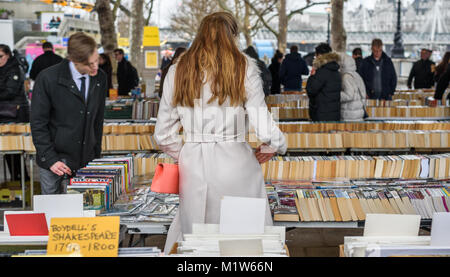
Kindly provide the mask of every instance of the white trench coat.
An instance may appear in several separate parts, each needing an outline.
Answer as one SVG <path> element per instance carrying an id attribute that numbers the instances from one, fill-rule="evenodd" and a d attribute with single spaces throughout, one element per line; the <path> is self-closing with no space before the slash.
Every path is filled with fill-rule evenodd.
<path id="1" fill-rule="evenodd" d="M 245 85 L 247 100 L 244 105 L 231 107 L 228 100 L 220 106 L 217 101 L 207 104 L 212 95 L 209 83 L 205 83 L 202 87 L 202 98 L 197 100 L 194 108 L 178 106 L 172 107 L 176 66 L 171 66 L 165 79 L 162 98 L 159 109 L 155 131 L 155 139 L 162 150 L 178 161 L 179 169 L 180 201 L 178 211 L 170 227 L 167 237 L 164 251 L 167 255 L 175 242 L 181 240 L 183 234 L 192 233 L 192 223 L 199 223 L 219 224 L 220 216 L 220 203 L 223 196 L 263 198 L 267 199 L 261 167 L 255 156 L 253 151 L 245 140 L 245 136 L 248 120 L 254 129 L 259 140 L 267 144 L 275 151 L 281 154 L 286 153 L 286 144 L 284 136 L 272 119 L 265 102 L 262 83 L 257 66 L 252 59 L 246 56 L 248 65 L 246 70 Z M 267 201 L 265 225 L 272 225 L 272 219 Z M 182 125 L 184 134 L 184 146 L 178 132 Z"/>

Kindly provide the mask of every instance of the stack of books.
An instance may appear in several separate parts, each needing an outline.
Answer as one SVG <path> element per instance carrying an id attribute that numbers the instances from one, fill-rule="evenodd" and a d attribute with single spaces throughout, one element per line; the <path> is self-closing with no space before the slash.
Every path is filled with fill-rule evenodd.
<path id="1" fill-rule="evenodd" d="M 375 178 L 401 178 L 406 179 L 429 178 L 446 178 L 450 177 L 450 153 L 445 154 L 431 155 L 403 155 L 381 156 L 296 156 L 286 157 L 278 156 L 274 157 L 268 162 L 261 165 L 265 180 L 307 180 L 325 178 L 348 178 L 352 179 Z"/>
<path id="2" fill-rule="evenodd" d="M 365 220 L 367 214 L 371 213 L 384 214 L 419 214 L 424 219 L 431 219 L 434 212 L 450 212 L 450 194 L 447 184 L 437 183 L 408 184 L 391 182 L 388 186 L 387 184 L 374 186 L 368 182 L 364 185 L 326 183 L 319 186 L 305 182 L 291 183 L 273 182 L 267 184 L 266 188 L 270 205 L 275 221 L 291 221 L 296 222 L 325 221 L 340 222 Z"/>
<path id="3" fill-rule="evenodd" d="M 74 176 L 70 179 L 70 183 L 67 188 L 67 193 L 83 193 L 83 204 L 85 210 L 95 210 L 99 212 L 111 209 L 114 202 L 119 198 L 121 194 L 129 190 L 134 171 L 133 164 L 133 158 L 130 156 L 123 156 L 119 157 L 108 157 L 94 160 L 85 167 L 78 170 Z"/>
<path id="4" fill-rule="evenodd" d="M 157 98 L 146 98 L 148 99 L 138 100 L 134 101 L 133 103 L 132 118 L 135 119 L 147 119 L 156 118 L 158 114 L 160 100 Z"/>

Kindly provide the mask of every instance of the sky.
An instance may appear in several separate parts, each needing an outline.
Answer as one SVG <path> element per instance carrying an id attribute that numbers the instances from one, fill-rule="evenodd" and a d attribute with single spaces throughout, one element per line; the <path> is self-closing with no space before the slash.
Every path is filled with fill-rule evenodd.
<path id="1" fill-rule="evenodd" d="M 155 12 L 155 22 L 158 26 L 163 27 L 167 27 L 170 23 L 170 19 L 171 15 L 176 9 L 177 5 L 181 5 L 182 0 L 156 0 L 154 8 Z M 348 0 L 346 4 L 349 9 L 353 9 L 357 7 L 362 4 L 368 8 L 373 10 L 376 0 Z M 324 6 L 316 6 L 309 9 L 308 8 L 308 12 L 314 12 L 325 13 Z M 288 0 L 288 8 L 291 7 L 301 6 L 303 4 L 295 4 L 301 1 L 295 0 Z M 414 0 L 402 0 L 403 5 L 408 5 Z"/>

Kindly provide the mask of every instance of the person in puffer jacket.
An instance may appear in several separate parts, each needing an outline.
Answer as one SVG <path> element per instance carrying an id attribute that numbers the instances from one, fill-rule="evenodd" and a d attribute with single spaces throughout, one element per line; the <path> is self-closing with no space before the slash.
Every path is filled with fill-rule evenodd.
<path id="1" fill-rule="evenodd" d="M 342 87 L 340 99 L 341 105 L 341 120 L 346 121 L 359 121 L 363 120 L 365 114 L 366 92 L 364 82 L 360 75 L 357 72 L 356 64 L 354 59 L 344 53 L 339 53 L 340 57 L 339 66 L 340 64 L 340 72 L 342 80 Z"/>
<path id="2" fill-rule="evenodd" d="M 338 62 L 340 58 L 338 54 L 332 51 L 331 47 L 327 43 L 323 43 L 315 48 L 315 58 L 313 64 L 313 68 L 307 82 L 306 89 L 309 100 L 309 114 L 312 121 L 340 121 L 340 93 L 342 89 L 342 85 Z"/>

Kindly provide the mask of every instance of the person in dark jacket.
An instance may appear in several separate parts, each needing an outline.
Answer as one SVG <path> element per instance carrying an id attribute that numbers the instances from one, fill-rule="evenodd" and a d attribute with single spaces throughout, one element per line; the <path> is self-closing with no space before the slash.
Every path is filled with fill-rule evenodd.
<path id="1" fill-rule="evenodd" d="M 130 62 L 125 59 L 124 55 L 124 51 L 121 49 L 115 49 L 114 52 L 115 57 L 118 63 L 117 72 L 118 91 L 118 95 L 127 96 L 130 91 L 139 85 L 139 77 L 136 69 Z"/>
<path id="2" fill-rule="evenodd" d="M 446 52 L 440 63 L 436 66 L 436 69 L 434 75 L 434 81 L 437 83 L 442 75 L 444 74 L 449 66 L 450 62 L 450 52 Z"/>
<path id="3" fill-rule="evenodd" d="M 447 70 L 442 74 L 437 83 L 435 93 L 434 98 L 438 100 L 442 100 L 444 94 L 446 89 L 448 88 L 450 80 L 450 66 L 447 66 Z M 450 99 L 450 93 L 447 97 L 447 99 Z"/>
<path id="4" fill-rule="evenodd" d="M 108 83 L 108 97 L 109 95 L 109 89 L 111 89 L 113 88 L 112 81 L 112 66 L 111 61 L 108 54 L 103 53 L 99 55 L 99 68 L 105 72 L 107 77 Z"/>
<path id="5" fill-rule="evenodd" d="M 280 67 L 283 60 L 283 53 L 282 53 L 278 50 L 276 50 L 276 51 L 271 61 L 272 61 L 268 68 L 271 73 L 272 79 L 271 94 L 280 94 L 281 92 L 281 86 L 279 73 L 280 71 Z"/>
<path id="6" fill-rule="evenodd" d="M 341 93 L 342 85 L 341 77 L 339 71 L 339 66 L 340 56 L 332 51 L 331 47 L 327 43 L 322 43 L 315 48 L 316 53 L 316 57 L 313 63 L 313 68 L 307 82 L 306 90 L 309 98 L 309 114 L 312 121 L 339 121 L 341 113 L 340 97 Z"/>
<path id="7" fill-rule="evenodd" d="M 42 46 L 44 53 L 36 58 L 33 62 L 32 65 L 30 72 L 30 78 L 35 81 L 37 77 L 40 72 L 45 69 L 51 66 L 59 63 L 62 61 L 62 57 L 58 55 L 53 52 L 53 45 L 49 42 L 45 42 Z"/>
<path id="8" fill-rule="evenodd" d="M 46 69 L 39 74 L 34 87 L 31 110 L 31 129 L 33 141 L 37 152 L 36 162 L 40 168 L 40 177 L 42 194 L 58 194 L 65 193 L 68 180 L 64 175 L 71 175 L 75 171 L 84 166 L 95 158 L 99 158 L 101 153 L 105 101 L 108 83 L 106 75 L 102 70 L 98 70 L 98 58 L 97 45 L 94 39 L 79 31 L 70 37 L 68 43 L 68 59 L 65 59 L 60 63 Z"/>
<path id="9" fill-rule="evenodd" d="M 301 75 L 309 75 L 309 70 L 306 63 L 298 52 L 298 47 L 294 44 L 290 49 L 290 54 L 286 55 L 281 65 L 280 72 L 280 80 L 284 87 L 284 91 L 302 91 L 302 79 Z"/>
<path id="10" fill-rule="evenodd" d="M 352 52 L 352 57 L 355 61 L 356 67 L 356 71 L 358 72 L 360 68 L 361 64 L 363 60 L 362 55 L 362 49 L 360 48 L 355 48 Z"/>
<path id="11" fill-rule="evenodd" d="M 20 66 L 18 61 L 14 55 L 13 57 L 9 46 L 0 44 L 0 123 L 19 122 L 29 122 L 29 107 L 24 88 L 24 73 Z M 20 155 L 6 155 L 5 156 L 11 176 L 13 180 L 20 180 Z M 27 173 L 25 178 L 28 179 Z"/>
<path id="12" fill-rule="evenodd" d="M 372 55 L 364 59 L 361 65 L 359 72 L 364 81 L 366 88 L 366 92 L 370 99 L 377 99 L 392 100 L 392 96 L 395 92 L 397 81 L 397 77 L 395 69 L 391 59 L 383 52 L 383 42 L 379 39 L 374 39 L 372 42 Z"/>
<path id="13" fill-rule="evenodd" d="M 421 59 L 413 64 L 413 66 L 410 72 L 407 85 L 410 90 L 412 87 L 412 81 L 414 78 L 414 89 L 421 89 L 425 88 L 427 89 L 431 88 L 434 84 L 434 79 L 435 63 L 429 59 L 433 51 L 427 49 L 421 49 Z"/>
<path id="14" fill-rule="evenodd" d="M 260 60 L 258 55 L 254 47 L 252 46 L 248 46 L 244 51 L 244 53 L 255 60 L 259 69 L 262 81 L 263 81 L 263 88 L 265 96 L 269 95 L 272 83 L 272 77 L 270 72 L 263 61 Z"/>
<path id="15" fill-rule="evenodd" d="M 175 51 L 175 52 L 169 63 L 166 67 L 162 69 L 161 77 L 160 82 L 159 91 L 159 95 L 160 99 L 162 97 L 164 81 L 167 74 L 171 65 L 177 62 L 177 60 L 180 56 L 182 54 L 187 50 L 185 47 L 178 47 Z"/>

